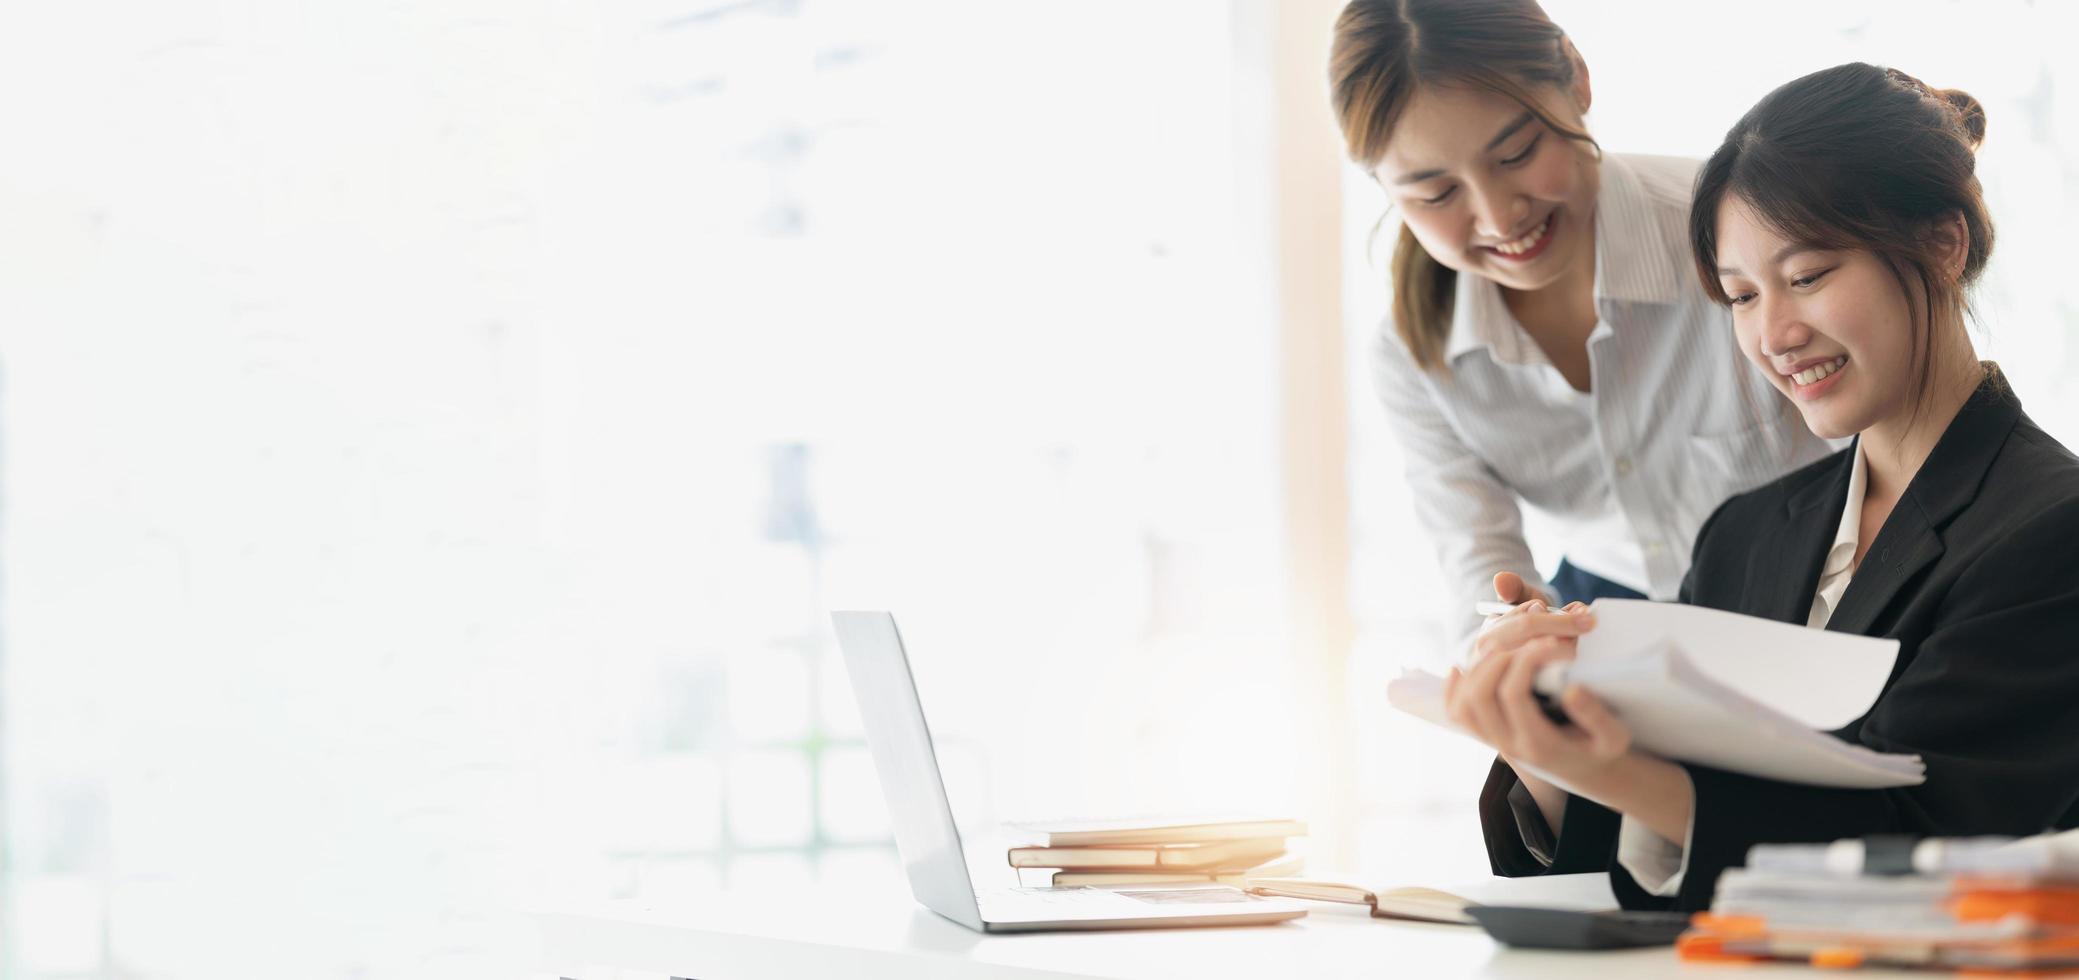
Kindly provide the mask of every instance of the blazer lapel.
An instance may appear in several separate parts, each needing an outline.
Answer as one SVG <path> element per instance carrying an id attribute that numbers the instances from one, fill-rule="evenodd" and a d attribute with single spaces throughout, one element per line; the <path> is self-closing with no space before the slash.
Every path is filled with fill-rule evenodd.
<path id="1" fill-rule="evenodd" d="M 1867 635 L 1902 588 L 1945 551 L 1939 530 L 1972 500 L 2006 438 L 2021 415 L 2021 406 L 1996 365 L 1986 361 L 1986 378 L 1954 418 L 1881 527 L 1826 628 L 1832 631 Z"/>
<path id="2" fill-rule="evenodd" d="M 1865 635 L 1877 618 L 1906 583 L 1943 553 L 1944 547 L 1922 508 L 1908 503 L 1909 498 L 1902 498 L 1884 523 L 1825 628 L 1829 631 Z"/>
<path id="3" fill-rule="evenodd" d="M 1833 539 L 1844 503 L 1853 460 L 1852 452 L 1838 453 L 1833 465 L 1820 471 L 1802 488 L 1790 494 L 1784 521 L 1759 532 L 1755 550 L 1758 559 L 1752 564 L 1747 592 L 1753 603 L 1745 612 L 1775 620 L 1797 624 L 1807 623 L 1826 555 Z"/>

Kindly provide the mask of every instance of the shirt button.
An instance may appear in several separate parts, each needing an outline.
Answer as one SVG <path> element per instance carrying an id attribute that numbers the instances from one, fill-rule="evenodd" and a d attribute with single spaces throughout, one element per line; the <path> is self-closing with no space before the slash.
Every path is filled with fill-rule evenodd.
<path id="1" fill-rule="evenodd" d="M 1660 555 L 1664 549 L 1662 544 L 1656 541 L 1647 544 L 1646 550 L 1649 555 L 1656 556 Z"/>
<path id="2" fill-rule="evenodd" d="M 1618 476 L 1629 476 L 1633 467 L 1628 457 L 1620 457 L 1616 459 L 1614 467 Z"/>

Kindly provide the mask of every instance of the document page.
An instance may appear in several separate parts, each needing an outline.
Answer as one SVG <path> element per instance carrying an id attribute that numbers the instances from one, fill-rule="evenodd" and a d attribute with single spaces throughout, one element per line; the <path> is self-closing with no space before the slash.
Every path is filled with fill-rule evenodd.
<path id="1" fill-rule="evenodd" d="M 1825 734 L 1860 717 L 1878 697 L 1896 659 L 1898 642 L 1822 631 L 1713 610 L 1633 600 L 1602 600 L 1595 603 L 1598 627 L 1582 637 L 1577 661 L 1551 667 L 1539 677 L 1538 689 L 1556 693 L 1568 679 L 1580 681 L 1626 722 L 1640 748 L 1668 758 L 1799 783 L 1864 788 L 1911 785 L 1924 781 L 1924 766 L 1917 756 L 1881 753 Z M 1444 712 L 1442 678 L 1412 670 L 1388 684 L 1389 703 L 1401 710 L 1457 731 Z"/>
<path id="2" fill-rule="evenodd" d="M 1881 692 L 1898 655 L 1898 641 L 1833 632 L 1683 604 L 1603 598 L 1592 604 L 1597 626 L 1579 639 L 1578 660 L 1582 664 L 1640 656 L 1665 640 L 1706 677 L 1817 730 L 1828 731 L 1842 727 L 1865 713 Z"/>

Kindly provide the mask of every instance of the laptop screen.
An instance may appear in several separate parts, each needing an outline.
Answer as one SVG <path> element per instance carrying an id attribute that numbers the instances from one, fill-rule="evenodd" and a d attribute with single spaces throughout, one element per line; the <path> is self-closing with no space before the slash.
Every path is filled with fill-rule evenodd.
<path id="1" fill-rule="evenodd" d="M 886 798 L 898 850 L 917 900 L 940 914 L 979 930 L 983 923 L 913 677 L 892 614 L 881 611 L 831 613 L 874 763 Z"/>

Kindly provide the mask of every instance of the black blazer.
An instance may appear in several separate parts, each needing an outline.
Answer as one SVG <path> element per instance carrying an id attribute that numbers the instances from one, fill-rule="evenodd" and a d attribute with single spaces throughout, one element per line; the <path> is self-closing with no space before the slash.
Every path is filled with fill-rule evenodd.
<path id="1" fill-rule="evenodd" d="M 1516 823 L 1524 801 L 1512 770 L 1498 759 L 1480 798 L 1483 829 L 1495 874 L 1517 875 L 1605 870 L 1625 907 L 1705 909 L 1722 870 L 1743 864 L 1749 846 L 1763 842 L 1822 842 L 1877 833 L 1932 835 L 2024 834 L 2079 826 L 2079 459 L 2029 420 L 1995 365 L 1987 364 L 1987 378 L 1951 423 L 1875 537 L 1826 629 L 1900 640 L 1897 664 L 1871 711 L 1833 734 L 1879 751 L 1918 753 L 1928 767 L 1923 785 L 1883 790 L 1819 788 L 1684 764 L 1695 785 L 1695 808 L 1688 867 L 1677 897 L 1648 896 L 1616 861 L 1617 813 L 1571 796 L 1547 866 L 1528 852 Z M 1725 502 L 1701 528 L 1679 601 L 1795 623 L 1805 622 L 1845 503 L 1852 448 Z"/>

